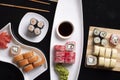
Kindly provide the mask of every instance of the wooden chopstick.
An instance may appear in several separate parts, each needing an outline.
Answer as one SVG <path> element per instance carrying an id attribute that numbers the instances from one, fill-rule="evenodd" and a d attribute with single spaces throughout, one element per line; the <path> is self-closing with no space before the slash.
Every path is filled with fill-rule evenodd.
<path id="1" fill-rule="evenodd" d="M 58 0 L 49 0 L 52 2 L 58 2 Z"/>
<path id="2" fill-rule="evenodd" d="M 47 10 L 35 8 L 23 6 L 14 5 L 10 4 L 0 3 L 0 6 L 4 6 L 17 8 L 24 9 L 32 10 L 37 11 L 45 12 L 49 12 L 51 11 Z"/>
<path id="3" fill-rule="evenodd" d="M 38 0 L 30 0 L 30 1 L 43 4 L 48 5 L 50 5 L 50 3 Z"/>

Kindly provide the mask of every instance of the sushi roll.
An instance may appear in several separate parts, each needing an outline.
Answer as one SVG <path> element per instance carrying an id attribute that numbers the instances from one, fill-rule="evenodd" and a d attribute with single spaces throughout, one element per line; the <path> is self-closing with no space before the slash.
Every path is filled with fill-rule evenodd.
<path id="1" fill-rule="evenodd" d="M 33 32 L 35 28 L 33 25 L 29 25 L 28 27 L 28 31 L 31 32 Z"/>
<path id="2" fill-rule="evenodd" d="M 118 52 L 117 49 L 112 49 L 112 51 L 111 58 L 116 59 L 117 57 Z"/>
<path id="3" fill-rule="evenodd" d="M 21 50 L 21 47 L 17 45 L 13 46 L 10 48 L 10 55 L 16 56 L 16 55 L 20 54 Z"/>
<path id="4" fill-rule="evenodd" d="M 96 28 L 95 28 L 93 32 L 94 37 L 95 36 L 99 36 L 100 32 L 100 30 Z"/>
<path id="5" fill-rule="evenodd" d="M 94 37 L 94 43 L 96 44 L 100 44 L 101 40 L 100 37 Z"/>
<path id="6" fill-rule="evenodd" d="M 54 48 L 55 51 L 61 51 L 59 52 L 64 51 L 65 51 L 65 46 L 63 45 L 55 45 Z"/>
<path id="7" fill-rule="evenodd" d="M 30 20 L 30 24 L 32 25 L 36 25 L 38 21 L 36 20 L 38 19 L 32 18 Z"/>
<path id="8" fill-rule="evenodd" d="M 26 65 L 23 69 L 24 72 L 28 72 L 34 69 L 33 65 L 31 64 L 27 64 L 29 65 Z"/>
<path id="9" fill-rule="evenodd" d="M 103 38 L 105 38 L 107 34 L 107 32 L 103 31 L 100 32 L 100 37 Z"/>
<path id="10" fill-rule="evenodd" d="M 55 53 L 55 57 L 65 57 L 65 52 L 63 51 L 56 51 Z"/>
<path id="11" fill-rule="evenodd" d="M 18 54 L 20 55 L 17 55 L 13 57 L 13 61 L 16 62 L 23 60 L 24 58 L 22 54 Z"/>
<path id="12" fill-rule="evenodd" d="M 115 59 L 110 59 L 110 67 L 113 68 L 115 67 L 117 60 Z"/>
<path id="13" fill-rule="evenodd" d="M 107 39 L 102 39 L 101 41 L 101 45 L 104 46 L 106 46 L 108 42 Z"/>
<path id="14" fill-rule="evenodd" d="M 35 68 L 40 66 L 44 64 L 45 63 L 45 59 L 43 58 L 39 58 L 39 60 L 37 60 L 37 61 L 33 63 L 33 67 Z"/>
<path id="15" fill-rule="evenodd" d="M 110 42 L 111 44 L 116 46 L 117 44 L 118 46 L 119 40 L 119 36 L 115 34 L 112 34 L 110 37 Z"/>
<path id="16" fill-rule="evenodd" d="M 98 60 L 98 66 L 103 67 L 105 63 L 105 58 L 103 57 L 99 57 Z"/>
<path id="17" fill-rule="evenodd" d="M 105 55 L 105 49 L 106 51 L 105 47 L 100 47 L 100 51 L 99 55 L 100 57 L 104 57 Z"/>
<path id="18" fill-rule="evenodd" d="M 38 60 L 39 57 L 37 55 L 35 56 L 31 56 L 33 57 L 28 58 L 28 62 L 31 63 L 32 63 Z"/>
<path id="19" fill-rule="evenodd" d="M 29 64 L 28 59 L 24 59 L 18 62 L 19 66 L 20 67 L 24 67 L 24 66 Z"/>
<path id="20" fill-rule="evenodd" d="M 34 30 L 34 34 L 37 36 L 40 35 L 41 31 L 39 28 L 35 28 Z"/>
<path id="21" fill-rule="evenodd" d="M 100 51 L 100 47 L 96 45 L 94 47 L 94 51 L 93 55 L 98 56 Z"/>
<path id="22" fill-rule="evenodd" d="M 57 63 L 64 63 L 65 59 L 65 57 L 64 56 L 58 57 L 60 56 L 56 56 L 54 59 L 54 62 Z"/>
<path id="23" fill-rule="evenodd" d="M 44 26 L 44 25 L 43 21 L 39 21 L 37 24 L 37 25 L 41 30 Z"/>
<path id="24" fill-rule="evenodd" d="M 109 58 L 105 58 L 105 62 L 104 67 L 109 68 L 110 68 L 110 59 Z"/>
<path id="25" fill-rule="evenodd" d="M 30 58 L 30 57 L 34 56 L 34 52 L 32 51 L 30 51 L 23 54 L 24 59 Z"/>
<path id="26" fill-rule="evenodd" d="M 66 49 L 66 51 L 74 51 L 75 49 L 76 43 L 73 41 L 69 41 L 71 42 L 67 42 L 65 45 Z"/>
<path id="27" fill-rule="evenodd" d="M 87 58 L 86 65 L 89 66 L 93 66 L 97 65 L 97 57 L 92 55 L 88 55 Z"/>
<path id="28" fill-rule="evenodd" d="M 105 56 L 106 58 L 110 58 L 111 56 L 111 48 L 106 48 Z"/>
<path id="29" fill-rule="evenodd" d="M 65 52 L 65 63 L 70 64 L 76 63 L 75 62 L 75 57 L 76 53 L 75 52 L 71 52 L 67 51 L 69 52 Z"/>

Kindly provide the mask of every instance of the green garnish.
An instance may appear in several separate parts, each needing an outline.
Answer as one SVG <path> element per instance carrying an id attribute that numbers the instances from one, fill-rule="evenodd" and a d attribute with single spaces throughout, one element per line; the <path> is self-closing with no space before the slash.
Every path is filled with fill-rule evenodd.
<path id="1" fill-rule="evenodd" d="M 55 69 L 59 74 L 59 76 L 60 80 L 68 80 L 68 78 L 69 72 L 67 68 L 66 68 L 61 64 L 57 64 L 55 65 Z"/>

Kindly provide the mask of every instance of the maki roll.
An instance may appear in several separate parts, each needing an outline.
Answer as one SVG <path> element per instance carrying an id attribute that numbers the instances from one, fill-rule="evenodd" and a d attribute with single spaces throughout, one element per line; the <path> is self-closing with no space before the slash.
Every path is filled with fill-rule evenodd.
<path id="1" fill-rule="evenodd" d="M 108 41 L 106 39 L 102 39 L 101 42 L 102 47 L 103 46 L 107 45 Z"/>
<path id="2" fill-rule="evenodd" d="M 16 56 L 16 55 L 20 54 L 21 50 L 21 47 L 17 45 L 13 46 L 10 48 L 10 55 Z"/>
<path id="3" fill-rule="evenodd" d="M 96 44 L 100 44 L 101 40 L 100 37 L 94 37 L 94 43 Z"/>
<path id="4" fill-rule="evenodd" d="M 30 20 L 30 24 L 32 25 L 36 25 L 38 21 L 36 20 L 38 19 L 32 18 Z"/>
<path id="5" fill-rule="evenodd" d="M 104 57 L 105 56 L 105 52 L 106 48 L 104 47 L 100 47 L 100 51 L 99 55 L 100 57 Z"/>
<path id="6" fill-rule="evenodd" d="M 23 69 L 24 72 L 28 72 L 34 69 L 33 65 L 31 64 L 27 64 L 29 65 L 26 65 Z"/>
<path id="7" fill-rule="evenodd" d="M 95 28 L 93 32 L 94 37 L 95 36 L 99 36 L 100 32 L 100 30 L 96 28 Z"/>
<path id="8" fill-rule="evenodd" d="M 40 35 L 41 31 L 39 28 L 35 28 L 34 30 L 34 34 L 37 36 Z"/>
<path id="9" fill-rule="evenodd" d="M 112 53 L 111 54 L 112 50 L 111 48 L 106 48 L 105 55 L 106 58 L 110 58 Z"/>
<path id="10" fill-rule="evenodd" d="M 105 62 L 104 67 L 109 68 L 110 68 L 110 59 L 109 58 L 105 58 Z"/>
<path id="11" fill-rule="evenodd" d="M 65 46 L 63 45 L 55 45 L 54 47 L 55 51 L 65 51 Z"/>
<path id="12" fill-rule="evenodd" d="M 119 42 L 119 36 L 115 34 L 112 34 L 110 38 L 110 43 L 116 46 Z"/>
<path id="13" fill-rule="evenodd" d="M 117 49 L 114 49 L 113 47 L 112 51 L 111 58 L 116 59 L 118 54 L 118 53 Z"/>
<path id="14" fill-rule="evenodd" d="M 28 27 L 28 31 L 31 32 L 33 32 L 35 28 L 33 25 L 29 25 Z"/>
<path id="15" fill-rule="evenodd" d="M 100 51 L 100 47 L 96 45 L 94 47 L 94 51 L 93 55 L 98 56 Z"/>
<path id="16" fill-rule="evenodd" d="M 110 59 L 110 68 L 114 68 L 116 66 L 117 60 L 115 59 Z"/>
<path id="17" fill-rule="evenodd" d="M 44 26 L 44 25 L 43 21 L 39 21 L 37 24 L 38 28 L 42 29 Z"/>
<path id="18" fill-rule="evenodd" d="M 93 66 L 97 65 L 97 57 L 90 55 L 87 56 L 87 61 L 86 62 L 87 66 Z"/>
<path id="19" fill-rule="evenodd" d="M 98 66 L 103 67 L 105 63 L 105 58 L 103 57 L 99 57 L 98 60 Z"/>
<path id="20" fill-rule="evenodd" d="M 107 32 L 103 31 L 100 32 L 100 37 L 103 38 L 105 38 L 107 34 Z"/>
<path id="21" fill-rule="evenodd" d="M 75 49 L 76 43 L 74 41 L 70 41 L 65 44 L 66 50 L 67 51 L 74 51 Z"/>

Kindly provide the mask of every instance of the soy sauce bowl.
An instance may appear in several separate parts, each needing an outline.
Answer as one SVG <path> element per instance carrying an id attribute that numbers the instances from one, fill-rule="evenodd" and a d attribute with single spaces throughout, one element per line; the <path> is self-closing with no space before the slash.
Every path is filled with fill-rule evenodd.
<path id="1" fill-rule="evenodd" d="M 74 31 L 74 27 L 72 23 L 69 21 L 65 21 L 61 22 L 57 27 L 56 30 L 57 35 L 61 38 L 64 39 L 69 39 L 72 35 Z"/>

